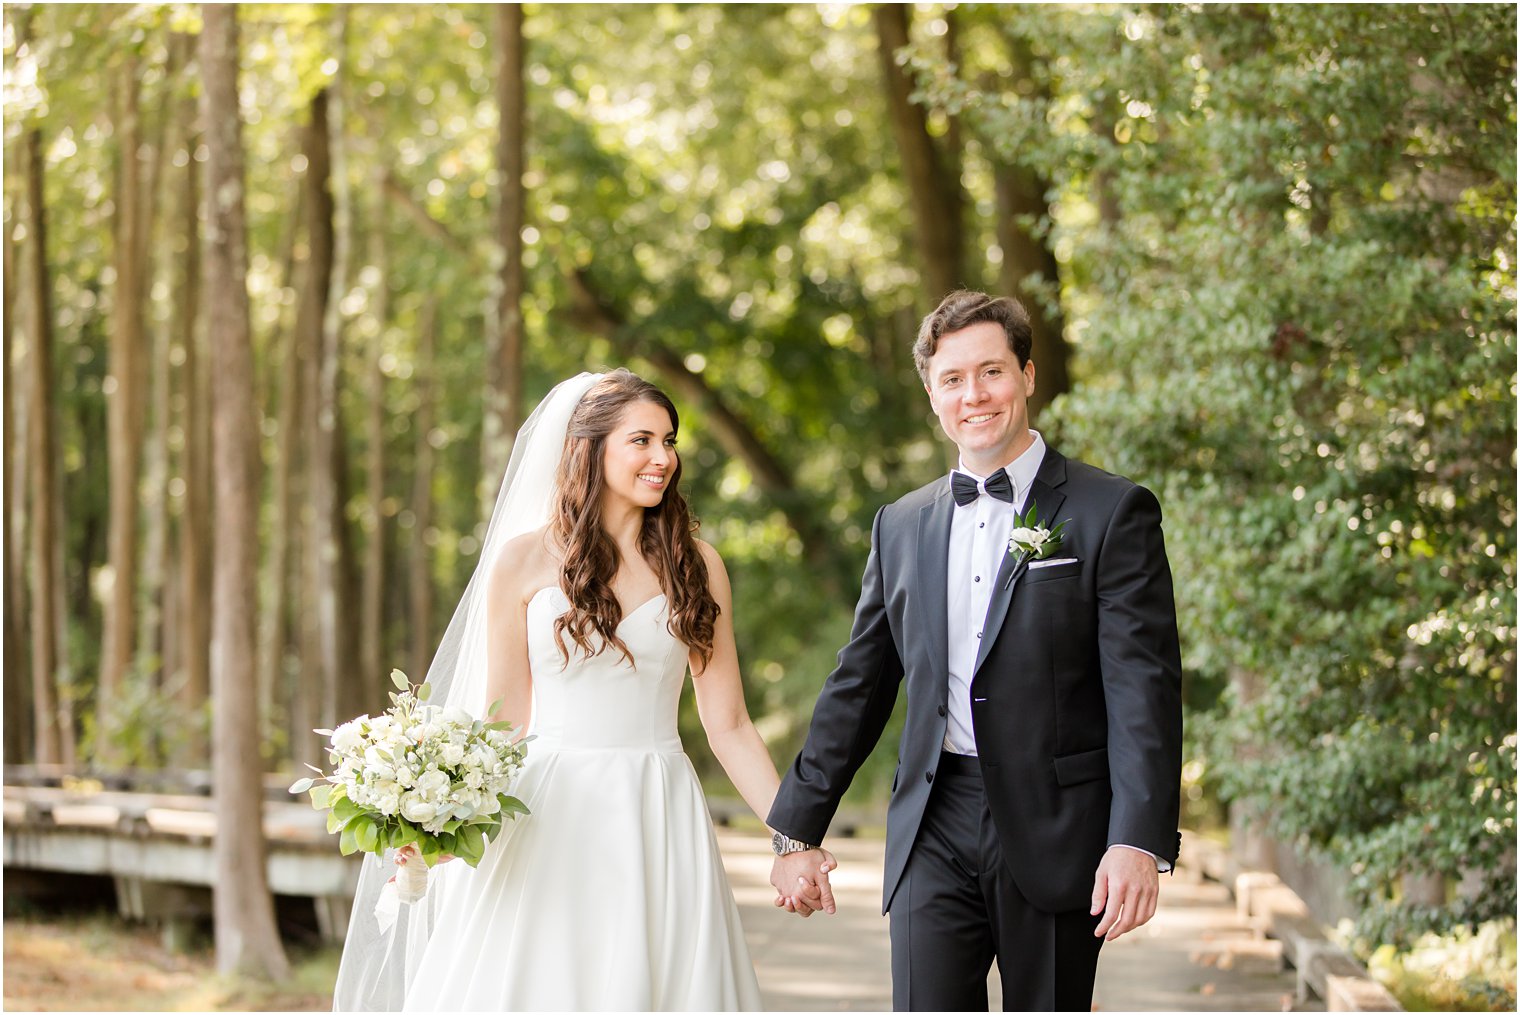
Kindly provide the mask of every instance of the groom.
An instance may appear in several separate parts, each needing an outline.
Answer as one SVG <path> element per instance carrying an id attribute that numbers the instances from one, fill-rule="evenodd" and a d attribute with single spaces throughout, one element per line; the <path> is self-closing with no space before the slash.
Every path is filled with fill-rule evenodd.
<path id="1" fill-rule="evenodd" d="M 895 1010 L 986 1010 L 986 975 L 996 957 L 1007 1010 L 1089 1010 L 1099 947 L 1151 919 L 1159 877 L 1177 858 L 1181 739 L 1180 663 L 1172 585 L 1156 498 L 1143 487 L 1063 456 L 1028 427 L 1027 402 L 1036 384 L 1028 316 L 1016 300 L 963 291 L 951 294 L 923 321 L 914 348 L 916 365 L 941 426 L 960 451 L 959 468 L 878 512 L 851 636 L 819 696 L 805 745 L 783 781 L 768 819 L 776 834 L 772 885 L 802 913 L 833 906 L 825 872 L 834 859 L 818 846 L 849 783 L 880 737 L 905 681 L 908 705 L 888 815 L 883 910 L 889 913 Z M 1033 553 L 1039 532 L 1011 535 L 1032 508 L 1031 527 L 1055 532 Z"/>

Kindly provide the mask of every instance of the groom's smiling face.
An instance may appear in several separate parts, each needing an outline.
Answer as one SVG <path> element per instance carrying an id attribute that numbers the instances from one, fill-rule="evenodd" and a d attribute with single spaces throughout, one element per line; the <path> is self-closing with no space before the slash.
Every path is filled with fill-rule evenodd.
<path id="1" fill-rule="evenodd" d="M 926 390 L 943 429 L 959 449 L 965 466 L 984 476 L 1015 459 L 1030 443 L 1027 400 L 1034 390 L 1035 367 L 1031 361 L 1020 368 L 1002 325 L 992 322 L 979 322 L 942 336 L 928 364 Z"/>

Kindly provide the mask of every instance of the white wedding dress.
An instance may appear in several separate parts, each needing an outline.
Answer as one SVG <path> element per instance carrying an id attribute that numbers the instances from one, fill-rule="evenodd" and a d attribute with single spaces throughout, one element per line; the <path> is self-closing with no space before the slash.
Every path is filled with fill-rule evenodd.
<path id="1" fill-rule="evenodd" d="M 688 649 L 668 631 L 663 594 L 631 610 L 618 629 L 635 662 L 632 666 L 615 649 L 585 659 L 568 640 L 571 661 L 565 666 L 552 634 L 553 621 L 570 606 L 559 587 L 540 589 L 527 607 L 528 650 L 533 681 L 532 740 L 516 792 L 533 813 L 506 824 L 476 870 L 456 861 L 435 868 L 428 894 L 436 894 L 433 929 L 406 988 L 406 1010 L 759 1010 L 759 988 L 699 782 L 677 736 L 677 707 L 687 668 Z"/>

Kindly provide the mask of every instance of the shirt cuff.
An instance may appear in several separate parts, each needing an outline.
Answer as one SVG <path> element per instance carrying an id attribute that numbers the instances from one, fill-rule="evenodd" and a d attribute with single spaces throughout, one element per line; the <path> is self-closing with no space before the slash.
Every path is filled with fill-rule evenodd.
<path id="1" fill-rule="evenodd" d="M 1152 858 L 1155 863 L 1159 873 L 1167 873 L 1172 871 L 1173 867 L 1171 862 L 1159 857 L 1152 853 L 1139 847 L 1129 845 L 1120 843 L 1114 843 L 1110 848 L 1116 847 L 1130 849 L 1141 853 Z"/>

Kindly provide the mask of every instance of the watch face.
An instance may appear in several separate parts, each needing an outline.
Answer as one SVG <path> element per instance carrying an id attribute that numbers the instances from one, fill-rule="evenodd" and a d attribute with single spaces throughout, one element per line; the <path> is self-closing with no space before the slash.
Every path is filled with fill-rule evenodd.
<path id="1" fill-rule="evenodd" d="M 772 844 L 773 851 L 778 855 L 783 855 L 785 850 L 786 842 L 786 837 L 780 832 L 773 833 Z"/>

